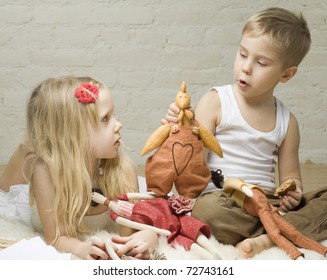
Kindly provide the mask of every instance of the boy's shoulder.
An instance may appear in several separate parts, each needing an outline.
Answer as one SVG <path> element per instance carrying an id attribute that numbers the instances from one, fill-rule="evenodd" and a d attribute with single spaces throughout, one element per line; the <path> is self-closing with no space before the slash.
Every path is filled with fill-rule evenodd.
<path id="1" fill-rule="evenodd" d="M 231 84 L 228 84 L 224 85 L 218 85 L 210 88 L 209 91 L 209 92 L 220 93 L 228 93 L 233 92 L 232 86 Z"/>

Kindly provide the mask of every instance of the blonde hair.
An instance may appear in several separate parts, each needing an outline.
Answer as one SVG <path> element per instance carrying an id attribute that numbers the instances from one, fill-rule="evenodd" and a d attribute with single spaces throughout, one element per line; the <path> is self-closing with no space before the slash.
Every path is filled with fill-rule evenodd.
<path id="1" fill-rule="evenodd" d="M 286 9 L 276 7 L 272 7 L 259 12 L 248 19 L 242 31 L 242 35 L 246 34 L 254 37 L 264 35 L 266 35 L 273 45 L 279 49 L 281 57 L 284 61 L 284 67 L 287 68 L 293 66 L 298 66 L 309 50 L 311 43 L 311 38 L 307 23 L 302 14 L 297 15 Z"/>
<path id="2" fill-rule="evenodd" d="M 55 194 L 54 211 L 56 226 L 56 241 L 59 237 L 59 220 L 63 223 L 67 236 L 78 237 L 91 231 L 83 225 L 82 220 L 86 213 L 91 201 L 90 196 L 95 183 L 107 197 L 114 198 L 121 193 L 137 191 L 137 182 L 135 168 L 131 160 L 121 151 L 115 159 L 101 159 L 103 175 L 98 174 L 97 169 L 88 159 L 92 158 L 91 154 L 89 134 L 87 128 L 88 123 L 97 129 L 99 122 L 96 103 L 86 104 L 80 103 L 74 95 L 75 89 L 85 82 L 98 86 L 100 92 L 105 88 L 104 84 L 89 77 L 75 77 L 67 76 L 65 77 L 47 79 L 34 89 L 28 102 L 27 109 L 27 130 L 36 159 L 36 164 L 41 163 L 46 166 L 53 184 Z M 33 201 L 33 178 L 31 184 L 31 201 Z"/>

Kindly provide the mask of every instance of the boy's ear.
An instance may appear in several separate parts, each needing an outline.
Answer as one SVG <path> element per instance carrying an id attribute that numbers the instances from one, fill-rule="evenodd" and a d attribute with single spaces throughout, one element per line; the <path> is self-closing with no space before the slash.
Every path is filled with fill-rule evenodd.
<path id="1" fill-rule="evenodd" d="M 297 72 L 297 66 L 293 66 L 288 68 L 284 71 L 284 72 L 280 80 L 280 82 L 284 83 L 291 79 Z"/>

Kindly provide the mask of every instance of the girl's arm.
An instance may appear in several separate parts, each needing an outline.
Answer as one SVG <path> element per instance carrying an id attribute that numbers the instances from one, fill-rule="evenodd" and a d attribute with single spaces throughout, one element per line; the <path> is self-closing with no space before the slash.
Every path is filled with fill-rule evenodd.
<path id="1" fill-rule="evenodd" d="M 287 182 L 291 181 L 295 181 L 297 188 L 293 191 L 289 191 L 286 196 L 282 197 L 281 198 L 280 206 L 283 211 L 287 212 L 295 208 L 299 204 L 302 197 L 303 189 L 300 167 L 299 158 L 298 151 L 299 153 L 300 138 L 300 134 L 297 120 L 293 114 L 291 114 L 287 134 L 283 142 L 279 148 L 278 157 L 279 183 L 281 185 Z"/>
<path id="2" fill-rule="evenodd" d="M 25 135 L 21 142 L 12 155 L 5 167 L 0 177 L 0 188 L 5 191 L 9 191 L 10 186 L 18 184 L 28 184 L 26 176 L 29 176 L 30 174 L 31 165 L 29 160 L 26 157 L 31 151 L 30 147 L 29 149 L 30 143 Z"/>
<path id="3" fill-rule="evenodd" d="M 88 242 L 83 242 L 76 238 L 68 237 L 65 232 L 63 224 L 59 225 L 60 235 L 59 239 L 54 244 L 56 233 L 56 228 L 54 214 L 54 188 L 50 176 L 46 167 L 40 163 L 36 163 L 33 173 L 32 181 L 33 191 L 39 215 L 43 229 L 46 243 L 52 245 L 60 252 L 71 253 L 78 258 L 83 259 L 108 259 L 108 255 L 105 250 L 105 244 L 98 239 L 92 239 Z"/>

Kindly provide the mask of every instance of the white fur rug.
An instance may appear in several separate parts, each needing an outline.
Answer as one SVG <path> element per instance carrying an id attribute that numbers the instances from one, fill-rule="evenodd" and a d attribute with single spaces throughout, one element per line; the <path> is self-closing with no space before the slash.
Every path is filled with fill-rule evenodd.
<path id="1" fill-rule="evenodd" d="M 11 222 L 0 217 L 0 239 L 7 240 L 19 241 L 23 239 L 29 239 L 39 235 L 42 239 L 42 235 L 35 231 L 32 226 L 27 225 L 21 222 Z M 168 260 L 196 260 L 202 258 L 195 251 L 185 251 L 182 247 L 174 248 L 167 244 L 166 240 L 163 238 L 159 241 L 158 252 L 164 254 Z M 237 250 L 233 246 L 220 244 L 214 238 L 210 238 L 210 242 L 217 252 L 217 259 L 223 259 L 230 260 L 239 259 Z M 274 247 L 258 254 L 251 259 L 255 260 L 290 260 L 287 254 L 279 248 Z M 310 260 L 327 260 L 327 258 L 320 255 L 315 252 L 303 249 L 299 249 L 305 254 L 305 259 Z M 111 234 L 102 231 L 95 234 L 99 237 L 105 239 L 111 237 Z M 321 243 L 327 246 L 327 240 Z"/>
<path id="2" fill-rule="evenodd" d="M 17 186 L 8 193 L 0 192 L 0 240 L 11 240 L 16 242 L 25 239 L 30 239 L 36 236 L 40 236 L 42 239 L 42 234 L 36 232 L 30 223 L 30 216 L 28 213 L 28 204 L 24 203 L 27 201 L 28 194 L 22 186 Z M 182 247 L 174 248 L 168 245 L 165 238 L 161 238 L 158 247 L 158 252 L 164 254 L 168 260 L 198 260 L 202 258 L 196 251 L 185 251 Z M 213 238 L 209 239 L 211 246 L 217 254 L 214 259 L 219 259 L 232 260 L 239 259 L 238 251 L 233 246 L 220 244 Z M 251 259 L 254 260 L 291 260 L 286 253 L 277 247 L 273 247 L 258 254 Z M 315 252 L 303 249 L 299 248 L 305 255 L 305 260 L 327 260 L 327 258 Z M 111 237 L 112 234 L 102 231 L 96 233 L 97 236 L 103 238 L 104 240 Z M 327 246 L 327 240 L 321 243 Z"/>

